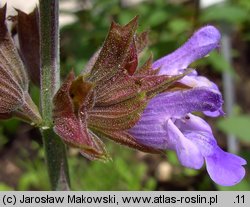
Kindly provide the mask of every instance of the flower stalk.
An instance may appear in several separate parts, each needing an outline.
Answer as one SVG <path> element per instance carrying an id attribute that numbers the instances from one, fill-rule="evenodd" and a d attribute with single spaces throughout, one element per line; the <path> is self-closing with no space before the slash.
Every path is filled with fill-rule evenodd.
<path id="1" fill-rule="evenodd" d="M 52 114 L 52 110 L 53 106 L 52 99 L 55 93 L 58 89 L 60 84 L 59 55 L 59 27 L 58 23 L 59 11 L 59 0 L 40 0 L 40 28 L 41 46 L 40 50 L 41 54 L 41 78 L 40 82 L 41 88 L 41 111 L 43 119 L 43 123 L 40 129 L 42 133 L 48 169 L 52 190 L 69 190 L 69 184 L 68 167 L 66 155 L 66 149 L 64 144 L 58 136 L 54 132 L 52 128 L 53 123 Z"/>

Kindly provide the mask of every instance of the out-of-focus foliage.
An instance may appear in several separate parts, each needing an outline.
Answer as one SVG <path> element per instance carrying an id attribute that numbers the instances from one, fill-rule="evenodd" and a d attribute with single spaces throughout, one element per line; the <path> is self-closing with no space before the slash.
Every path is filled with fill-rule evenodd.
<path id="1" fill-rule="evenodd" d="M 147 166 L 142 162 L 138 162 L 132 158 L 134 158 L 133 154 L 131 154 L 131 150 L 126 149 L 122 149 L 116 145 L 111 144 L 109 147 L 112 152 L 113 150 L 113 160 L 107 163 L 99 162 L 94 161 L 89 163 L 84 161 L 83 158 L 75 157 L 71 157 L 69 164 L 70 166 L 70 171 L 72 178 L 72 186 L 74 190 L 82 190 L 80 189 L 89 190 L 153 190 L 156 184 L 154 179 L 147 176 Z"/>
<path id="2" fill-rule="evenodd" d="M 69 156 L 69 163 L 70 175 L 72 178 L 72 190 L 143 190 L 153 190 L 156 185 L 156 181 L 151 177 L 147 177 L 147 166 L 142 162 L 138 163 L 134 158 L 133 154 L 131 154 L 131 150 L 126 149 L 122 150 L 114 144 L 108 146 L 115 156 L 112 162 L 105 163 L 96 161 L 90 162 L 81 156 L 77 156 L 75 153 Z M 29 159 L 30 154 L 28 150 L 24 149 L 21 150 L 21 156 L 26 159 L 21 159 L 17 158 L 17 165 L 21 167 L 24 172 L 20 177 L 17 184 L 16 189 L 24 191 L 27 190 L 50 190 L 49 182 L 46 169 L 44 171 L 44 155 L 43 150 L 34 140 L 31 144 L 31 149 L 37 152 L 35 159 Z M 4 183 L 0 183 L 0 190 L 11 190 L 11 187 Z"/>
<path id="3" fill-rule="evenodd" d="M 14 189 L 9 186 L 3 183 L 0 183 L 0 191 L 11 191 Z"/>
<path id="4" fill-rule="evenodd" d="M 225 4 L 227 5 L 220 5 L 212 6 L 209 8 L 202 14 L 201 19 L 202 22 L 207 22 L 216 21 L 226 23 L 234 24 L 238 24 L 243 22 L 247 20 L 249 13 L 245 10 L 243 10 L 240 6 L 236 5 L 231 5 Z"/>
<path id="5" fill-rule="evenodd" d="M 48 190 L 50 189 L 48 177 L 46 170 L 44 170 L 44 164 L 43 166 L 44 158 L 44 152 L 38 144 L 38 143 L 33 141 L 32 143 L 31 141 L 31 149 L 37 152 L 36 157 L 36 159 L 28 159 L 28 161 L 23 159 L 18 159 L 17 161 L 19 166 L 23 168 L 25 172 L 24 174 L 20 176 L 17 186 L 17 190 L 21 190 L 23 191 L 31 189 L 33 190 L 37 190 L 41 189 L 42 190 Z M 24 158 L 29 156 L 29 151 L 25 149 L 21 149 L 21 154 Z"/>
<path id="6" fill-rule="evenodd" d="M 207 63 L 212 65 L 213 70 L 217 72 L 221 73 L 225 71 L 231 74 L 232 75 L 236 75 L 234 70 L 232 66 L 217 52 L 211 52 L 207 58 Z"/>
<path id="7" fill-rule="evenodd" d="M 250 143 L 250 116 L 244 115 L 239 115 L 237 116 L 231 116 L 225 119 L 221 119 L 217 124 L 218 128 L 226 133 L 229 133 L 234 135 L 243 141 Z"/>
<path id="8" fill-rule="evenodd" d="M 0 151 L 4 145 L 5 144 L 9 141 L 8 140 L 6 136 L 3 131 L 4 127 L 2 126 L 0 126 Z"/>

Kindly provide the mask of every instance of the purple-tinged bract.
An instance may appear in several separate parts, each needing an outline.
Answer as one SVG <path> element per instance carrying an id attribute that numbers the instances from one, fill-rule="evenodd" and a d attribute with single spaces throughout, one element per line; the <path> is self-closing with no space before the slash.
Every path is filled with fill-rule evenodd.
<path id="1" fill-rule="evenodd" d="M 39 112 L 37 108 L 33 102 L 28 92 L 28 79 L 24 65 L 14 44 L 14 42 L 7 28 L 6 23 L 6 5 L 2 8 L 0 8 L 0 119 L 5 119 L 10 117 L 15 116 L 23 120 L 33 124 L 39 125 L 41 122 L 41 118 Z"/>

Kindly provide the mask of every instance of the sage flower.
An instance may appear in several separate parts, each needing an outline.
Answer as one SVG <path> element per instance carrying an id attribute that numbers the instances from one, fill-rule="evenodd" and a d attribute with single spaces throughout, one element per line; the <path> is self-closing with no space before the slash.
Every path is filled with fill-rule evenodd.
<path id="1" fill-rule="evenodd" d="M 92 58 L 83 73 L 76 77 L 73 72 L 68 76 L 55 96 L 53 100 L 54 104 L 53 116 L 55 125 L 54 129 L 57 134 L 68 144 L 79 149 L 82 155 L 90 159 L 108 160 L 109 156 L 101 139 L 106 138 L 110 139 L 120 144 L 146 152 L 156 153 L 160 153 L 160 150 L 139 143 L 127 130 L 134 126 L 140 118 L 141 115 L 149 100 L 158 93 L 170 87 L 174 89 L 181 86 L 179 84 L 175 86 L 175 82 L 185 75 L 183 74 L 175 76 L 161 75 L 156 75 L 156 71 L 152 71 L 152 57 L 142 66 L 138 68 L 138 54 L 145 45 L 146 36 L 145 32 L 139 35 L 135 34 L 137 26 L 137 17 L 130 22 L 124 26 L 112 23 L 107 37 L 101 49 Z"/>
<path id="2" fill-rule="evenodd" d="M 223 185 L 233 185 L 239 182 L 244 177 L 245 171 L 242 165 L 246 164 L 245 160 L 237 156 L 223 151 L 218 145 L 208 124 L 201 118 L 192 114 L 192 112 L 201 112 L 210 116 L 218 116 L 224 114 L 222 107 L 223 102 L 221 94 L 217 86 L 206 78 L 198 75 L 197 71 L 187 69 L 190 63 L 206 55 L 219 45 L 220 34 L 216 28 L 209 26 L 200 29 L 181 47 L 176 51 L 152 63 L 152 57 L 142 66 L 138 68 L 138 54 L 145 48 L 146 32 L 139 35 L 135 34 L 137 23 L 137 17 L 124 27 L 112 22 L 109 33 L 102 47 L 96 52 L 87 65 L 85 72 L 76 77 L 73 72 L 69 75 L 55 96 L 53 115 L 55 125 L 54 130 L 67 144 L 80 149 L 81 154 L 90 159 L 108 160 L 109 156 L 101 139 L 107 138 L 126 146 L 146 152 L 155 153 L 160 153 L 164 150 L 175 150 L 182 165 L 191 168 L 200 169 L 205 160 L 210 177 L 217 183 Z"/>
<path id="3" fill-rule="evenodd" d="M 212 116 L 218 116 L 224 114 L 222 107 L 223 100 L 216 84 L 210 81 L 206 78 L 198 75 L 196 70 L 182 78 L 179 82 L 191 87 L 190 89 L 171 92 L 166 92 L 159 94 L 150 100 L 140 119 L 133 128 L 129 129 L 129 133 L 133 135 L 139 143 L 158 149 L 167 150 L 167 149 L 176 151 L 179 161 L 183 166 L 195 169 L 201 169 L 205 160 L 207 170 L 212 180 L 218 184 L 226 186 L 234 185 L 240 182 L 243 178 L 245 174 L 245 169 L 241 166 L 246 164 L 246 161 L 240 157 L 223 151 L 218 145 L 210 127 L 202 118 L 192 114 L 192 112 L 202 112 L 207 115 Z M 159 74 L 175 75 L 183 73 L 190 63 L 206 55 L 212 50 L 219 46 L 220 34 L 218 30 L 212 26 L 206 26 L 197 31 L 185 44 L 174 52 L 158 60 L 153 63 L 153 69 L 159 69 Z"/>

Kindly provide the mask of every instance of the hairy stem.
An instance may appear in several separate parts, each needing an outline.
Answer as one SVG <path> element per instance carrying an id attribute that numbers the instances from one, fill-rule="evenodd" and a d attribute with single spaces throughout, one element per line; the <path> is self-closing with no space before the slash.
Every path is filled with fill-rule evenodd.
<path id="1" fill-rule="evenodd" d="M 58 0 L 40 0 L 40 24 L 41 46 L 41 100 L 42 114 L 44 123 L 47 127 L 51 127 L 52 123 L 52 98 L 55 93 L 59 87 L 60 82 L 59 59 L 59 42 L 58 19 Z"/>
<path id="2" fill-rule="evenodd" d="M 67 161 L 65 145 L 64 144 L 61 140 L 54 132 L 52 128 L 44 130 L 42 130 L 43 141 L 44 143 L 44 147 L 46 154 L 46 159 L 49 177 L 50 179 L 52 190 L 70 190 L 69 176 L 68 169 L 68 165 Z"/>
<path id="3" fill-rule="evenodd" d="M 65 145 L 61 140 L 54 132 L 52 128 L 53 124 L 52 113 L 53 106 L 52 99 L 55 93 L 58 89 L 60 84 L 59 55 L 59 34 L 58 15 L 59 0 L 40 0 L 40 22 L 41 52 L 41 78 L 40 82 L 41 88 L 41 110 L 43 119 L 43 123 L 40 129 L 43 137 L 44 146 L 46 157 L 47 166 L 52 188 L 54 190 L 69 190 L 69 183 L 68 168 Z"/>

